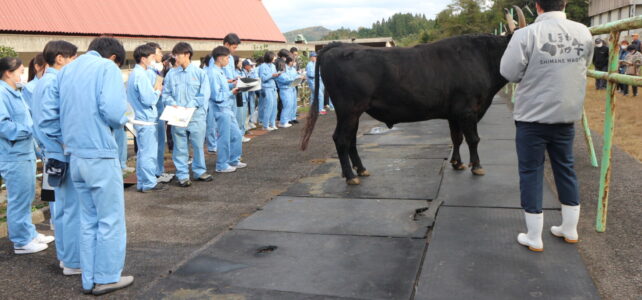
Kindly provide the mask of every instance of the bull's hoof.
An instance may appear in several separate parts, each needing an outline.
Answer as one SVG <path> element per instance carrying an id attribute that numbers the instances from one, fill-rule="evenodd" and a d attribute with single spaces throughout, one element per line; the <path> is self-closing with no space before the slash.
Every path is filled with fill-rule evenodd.
<path id="1" fill-rule="evenodd" d="M 484 169 L 480 167 L 481 168 L 478 168 L 474 169 L 476 168 L 471 169 L 472 174 L 477 176 L 481 176 L 485 175 L 485 171 Z"/>
<path id="2" fill-rule="evenodd" d="M 467 168 L 465 164 L 461 163 L 457 164 L 458 163 L 452 163 L 453 170 L 454 169 L 460 171 L 462 171 L 466 169 Z"/>
<path id="3" fill-rule="evenodd" d="M 358 176 L 362 177 L 366 177 L 370 176 L 370 173 L 366 170 L 362 170 L 364 171 L 359 171 L 357 172 Z"/>
<path id="4" fill-rule="evenodd" d="M 347 184 L 350 185 L 360 185 L 360 179 L 357 177 L 350 179 L 347 180 Z"/>

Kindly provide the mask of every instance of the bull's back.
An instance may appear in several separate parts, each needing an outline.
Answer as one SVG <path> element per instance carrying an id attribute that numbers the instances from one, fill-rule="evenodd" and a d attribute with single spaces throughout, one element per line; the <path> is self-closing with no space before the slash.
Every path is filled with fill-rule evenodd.
<path id="1" fill-rule="evenodd" d="M 350 45 L 344 45 L 331 49 L 323 54 L 322 75 L 330 96 L 340 101 L 348 101 L 353 105 L 364 106 L 366 111 L 378 120 L 388 123 L 412 122 L 438 118 L 448 118 L 455 110 L 459 110 L 463 106 L 484 105 L 484 103 L 466 103 L 470 102 L 488 102 L 497 91 L 503 79 L 499 73 L 499 61 L 506 43 L 496 38 L 485 36 L 463 36 L 408 48 L 378 48 Z M 495 53 L 483 49 L 489 47 L 499 47 Z"/>

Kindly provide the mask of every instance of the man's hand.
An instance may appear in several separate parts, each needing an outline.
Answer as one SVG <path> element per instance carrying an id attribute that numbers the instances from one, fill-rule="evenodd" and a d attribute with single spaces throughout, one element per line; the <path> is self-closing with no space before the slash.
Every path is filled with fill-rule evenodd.
<path id="1" fill-rule="evenodd" d="M 233 88 L 235 89 L 231 89 L 233 90 L 231 91 L 233 95 L 236 95 L 238 93 L 239 89 L 237 88 Z"/>

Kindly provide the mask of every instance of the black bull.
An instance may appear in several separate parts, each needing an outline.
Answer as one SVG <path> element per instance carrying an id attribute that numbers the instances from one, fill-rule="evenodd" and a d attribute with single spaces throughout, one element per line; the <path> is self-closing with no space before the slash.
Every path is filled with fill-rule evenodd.
<path id="1" fill-rule="evenodd" d="M 448 119 L 454 149 L 451 160 L 452 167 L 460 171 L 466 168 L 461 159 L 459 149 L 464 136 L 469 147 L 471 171 L 476 175 L 484 175 L 477 149 L 480 140 L 477 130 L 477 125 L 491 104 L 494 96 L 508 81 L 500 75 L 500 62 L 511 36 L 477 35 L 465 35 L 408 48 L 376 48 L 350 44 L 332 43 L 320 50 L 316 67 L 315 95 L 300 146 L 305 151 L 318 116 L 318 93 L 320 72 L 327 94 L 331 99 L 336 110 L 337 124 L 333 137 L 342 168 L 342 174 L 349 184 L 360 184 L 352 169 L 351 163 L 359 176 L 369 176 L 357 152 L 356 136 L 360 117 L 364 112 L 391 127 L 398 123 L 440 119 Z"/>

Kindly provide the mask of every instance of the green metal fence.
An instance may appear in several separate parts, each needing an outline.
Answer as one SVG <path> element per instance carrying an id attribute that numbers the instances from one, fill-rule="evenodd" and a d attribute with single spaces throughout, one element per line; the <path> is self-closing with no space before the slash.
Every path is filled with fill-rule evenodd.
<path id="1" fill-rule="evenodd" d="M 596 228 L 597 232 L 604 232 L 606 228 L 607 213 L 611 172 L 612 152 L 612 143 L 614 132 L 614 126 L 616 102 L 615 92 L 617 83 L 638 86 L 642 86 L 642 77 L 619 74 L 619 49 L 620 35 L 621 31 L 642 28 L 642 16 L 617 21 L 589 28 L 592 35 L 609 34 L 609 64 L 607 72 L 590 70 L 587 75 L 593 78 L 607 80 L 604 128 L 604 142 L 601 162 L 600 183 L 597 209 Z"/>

